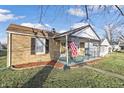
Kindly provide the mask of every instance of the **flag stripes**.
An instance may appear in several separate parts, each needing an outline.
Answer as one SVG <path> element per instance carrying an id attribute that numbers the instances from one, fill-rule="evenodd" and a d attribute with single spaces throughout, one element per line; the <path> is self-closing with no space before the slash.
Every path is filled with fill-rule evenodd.
<path id="1" fill-rule="evenodd" d="M 77 57 L 78 53 L 78 49 L 75 43 L 76 42 L 73 42 L 69 43 L 69 44 L 71 51 L 71 56 L 73 57 Z"/>

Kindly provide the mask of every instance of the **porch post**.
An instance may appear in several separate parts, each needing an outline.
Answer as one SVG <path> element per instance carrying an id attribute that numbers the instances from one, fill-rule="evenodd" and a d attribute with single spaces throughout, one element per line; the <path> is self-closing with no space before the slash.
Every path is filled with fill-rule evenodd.
<path id="1" fill-rule="evenodd" d="M 90 39 L 88 39 L 88 61 L 90 58 L 90 51 L 89 47 Z"/>
<path id="2" fill-rule="evenodd" d="M 10 67 L 11 65 L 11 41 L 12 43 L 11 39 L 12 35 L 11 33 L 8 33 L 8 38 L 7 43 L 8 41 L 7 50 L 7 67 Z"/>
<path id="3" fill-rule="evenodd" d="M 69 63 L 68 60 L 69 62 L 68 57 L 68 35 L 66 35 L 66 56 L 67 65 L 68 67 Z"/>
<path id="4" fill-rule="evenodd" d="M 100 41 L 99 43 L 98 48 L 98 57 L 100 57 L 100 51 L 101 53 L 100 47 L 101 49 L 100 45 Z"/>

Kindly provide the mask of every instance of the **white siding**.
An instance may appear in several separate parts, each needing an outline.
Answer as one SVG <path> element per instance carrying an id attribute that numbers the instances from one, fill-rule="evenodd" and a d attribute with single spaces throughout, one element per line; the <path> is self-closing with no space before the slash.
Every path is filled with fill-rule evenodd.
<path id="1" fill-rule="evenodd" d="M 84 29 L 73 34 L 73 36 L 83 37 L 91 39 L 99 40 L 99 39 L 92 29 L 90 27 L 86 29 Z"/>
<path id="2" fill-rule="evenodd" d="M 102 56 L 102 57 L 106 55 L 111 52 L 112 52 L 112 48 L 107 39 L 104 39 L 102 43 L 101 42 L 100 52 L 100 56 Z"/>

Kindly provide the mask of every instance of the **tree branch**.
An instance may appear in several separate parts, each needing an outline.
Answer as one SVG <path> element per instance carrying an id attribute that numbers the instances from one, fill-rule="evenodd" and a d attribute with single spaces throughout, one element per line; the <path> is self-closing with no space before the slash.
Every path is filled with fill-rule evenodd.
<path id="1" fill-rule="evenodd" d="M 86 17 L 86 19 L 89 19 L 88 10 L 87 9 L 87 5 L 85 5 Z"/>
<path id="2" fill-rule="evenodd" d="M 122 10 L 117 6 L 119 5 L 115 5 L 116 8 L 118 9 L 122 16 L 124 16 L 124 14 Z"/>

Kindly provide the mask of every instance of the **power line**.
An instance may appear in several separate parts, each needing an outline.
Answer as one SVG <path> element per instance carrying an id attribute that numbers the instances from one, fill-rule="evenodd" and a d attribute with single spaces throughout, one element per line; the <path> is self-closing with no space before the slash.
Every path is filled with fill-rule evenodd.
<path id="1" fill-rule="evenodd" d="M 118 9 L 122 16 L 124 16 L 124 13 L 123 12 L 118 5 L 116 5 L 114 6 Z"/>
<path id="2" fill-rule="evenodd" d="M 40 8 L 40 12 L 39 21 L 38 23 L 42 23 L 42 19 L 43 13 L 43 6 L 41 4 Z"/>

